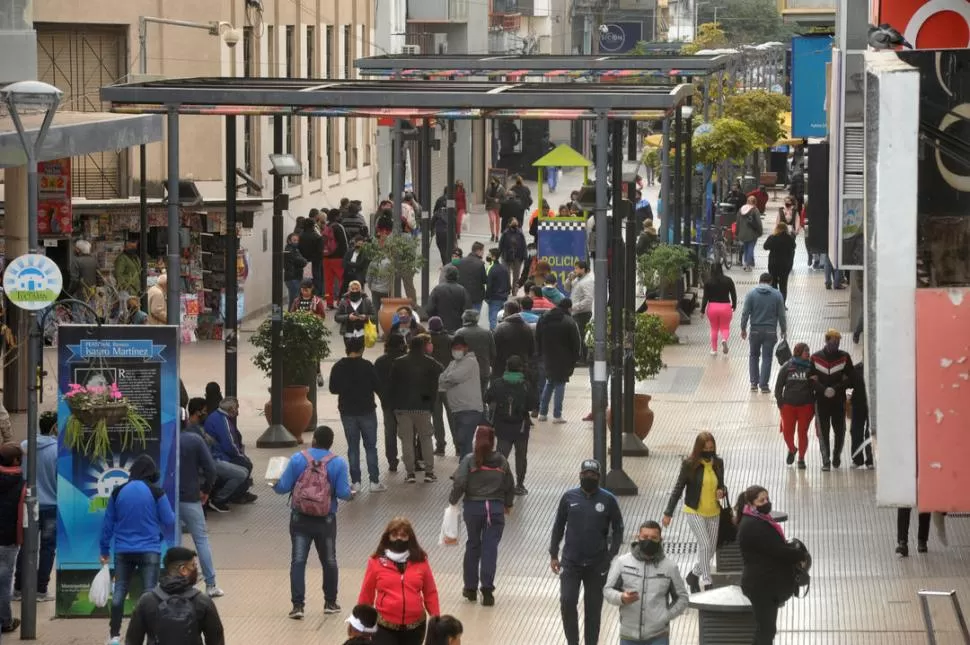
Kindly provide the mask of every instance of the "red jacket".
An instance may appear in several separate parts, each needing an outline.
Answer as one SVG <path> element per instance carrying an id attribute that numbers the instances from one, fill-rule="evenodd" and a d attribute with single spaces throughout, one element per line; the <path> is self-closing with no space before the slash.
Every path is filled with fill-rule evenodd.
<path id="1" fill-rule="evenodd" d="M 311 298 L 310 312 L 323 319 L 326 319 L 326 307 L 323 299 L 315 295 Z M 290 304 L 289 312 L 295 312 L 300 310 L 300 303 L 301 297 L 299 294 Z"/>
<path id="2" fill-rule="evenodd" d="M 438 594 L 434 578 L 428 562 L 407 562 L 404 572 L 400 572 L 395 563 L 384 557 L 373 556 L 368 561 L 361 590 L 357 603 L 375 606 L 382 620 L 393 625 L 409 625 L 423 621 L 426 613 L 436 617 L 440 615 Z"/>

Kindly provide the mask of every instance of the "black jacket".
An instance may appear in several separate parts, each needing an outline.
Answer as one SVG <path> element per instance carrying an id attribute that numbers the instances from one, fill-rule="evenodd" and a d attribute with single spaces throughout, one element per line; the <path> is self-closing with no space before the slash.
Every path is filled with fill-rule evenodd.
<path id="1" fill-rule="evenodd" d="M 854 378 L 853 363 L 849 354 L 842 350 L 838 350 L 833 354 L 824 349 L 814 353 L 811 357 L 816 388 L 817 398 L 818 403 L 844 401 L 846 389 L 851 388 Z M 824 390 L 829 387 L 835 389 L 836 395 L 831 399 L 824 396 Z"/>
<path id="2" fill-rule="evenodd" d="M 485 292 L 485 300 L 492 301 L 505 301 L 509 298 L 511 291 L 510 285 L 511 277 L 509 270 L 505 264 L 500 262 L 495 262 L 491 268 L 487 273 L 487 284 Z"/>
<path id="3" fill-rule="evenodd" d="M 393 409 L 392 405 L 391 370 L 392 365 L 395 360 L 405 355 L 405 353 L 384 353 L 374 361 L 374 366 L 378 379 L 378 395 L 381 401 L 381 405 L 383 409 L 388 410 Z"/>
<path id="4" fill-rule="evenodd" d="M 344 283 L 348 285 L 350 281 L 357 280 L 363 284 L 365 283 L 370 261 L 365 252 L 361 249 L 357 254 L 356 260 L 353 257 L 356 249 L 352 246 L 347 252 L 344 258 L 343 264 L 344 268 Z"/>
<path id="5" fill-rule="evenodd" d="M 508 358 L 512 356 L 519 356 L 525 364 L 531 364 L 536 353 L 536 339 L 532 330 L 518 313 L 504 318 L 494 331 L 495 353 L 495 360 L 492 365 L 492 375 L 494 379 L 503 375 Z"/>
<path id="6" fill-rule="evenodd" d="M 685 506 L 695 510 L 699 504 L 705 469 L 700 463 L 693 467 L 686 458 L 682 463 L 679 475 L 674 488 L 668 500 L 664 515 L 673 516 L 677 504 L 683 495 Z M 713 468 L 717 481 L 717 489 L 727 491 L 724 482 L 724 464 L 722 459 L 715 455 L 713 462 Z"/>
<path id="7" fill-rule="evenodd" d="M 507 228 L 510 221 L 514 218 L 520 220 L 520 225 L 524 215 L 524 210 L 520 202 L 514 198 L 506 198 L 501 204 L 499 208 L 499 213 L 502 230 Z"/>
<path id="8" fill-rule="evenodd" d="M 514 384 L 500 377 L 491 381 L 486 392 L 484 401 L 491 423 L 495 430 L 497 439 L 509 441 L 513 441 L 521 435 L 529 432 L 532 426 L 530 411 L 534 404 L 536 396 L 531 379 L 525 378 L 520 382 Z"/>
<path id="9" fill-rule="evenodd" d="M 804 365 L 799 365 L 792 359 L 785 363 L 779 370 L 774 390 L 776 401 L 779 408 L 786 404 L 794 406 L 812 405 L 816 402 L 815 388 L 811 363 Z"/>
<path id="10" fill-rule="evenodd" d="M 556 307 L 541 317 L 537 323 L 535 337 L 537 347 L 545 368 L 546 378 L 554 382 L 567 382 L 573 373 L 576 363 L 580 356 L 580 341 L 578 327 L 570 315 L 560 307 Z"/>
<path id="11" fill-rule="evenodd" d="M 179 643 L 158 643 L 158 645 L 203 645 L 225 645 L 223 626 L 215 605 L 207 594 L 196 589 L 183 577 L 166 577 L 161 579 L 156 589 L 160 589 L 171 596 L 183 595 L 191 598 L 201 638 L 194 643 L 183 641 Z M 156 645 L 155 633 L 161 601 L 157 594 L 149 590 L 141 596 L 132 614 L 125 637 L 125 645 L 143 645 L 147 641 L 147 645 Z"/>
<path id="12" fill-rule="evenodd" d="M 520 228 L 514 230 L 510 228 L 504 231 L 500 238 L 499 245 L 500 255 L 502 259 L 508 262 L 519 260 L 524 261 L 528 255 L 526 239 Z"/>
<path id="13" fill-rule="evenodd" d="M 462 325 L 462 315 L 466 309 L 470 309 L 472 305 L 468 292 L 462 285 L 457 282 L 457 270 L 454 266 L 445 267 L 445 282 L 436 286 L 431 291 L 426 309 L 427 315 L 440 317 L 445 329 L 450 332 L 456 332 Z"/>
<path id="14" fill-rule="evenodd" d="M 322 237 L 312 226 L 300 233 L 298 247 L 300 252 L 306 261 L 315 264 L 321 263 L 323 258 Z"/>
<path id="15" fill-rule="evenodd" d="M 852 393 L 852 404 L 854 412 L 864 412 L 868 416 L 868 401 L 864 375 L 864 366 L 861 362 L 853 366 Z"/>
<path id="16" fill-rule="evenodd" d="M 393 410 L 404 411 L 424 411 L 431 412 L 438 393 L 439 377 L 443 370 L 442 366 L 436 361 L 422 352 L 411 352 L 393 362 L 390 372 L 390 396 Z"/>
<path id="17" fill-rule="evenodd" d="M 338 395 L 338 410 L 342 415 L 355 416 L 361 416 L 368 415 L 376 409 L 375 396 L 380 393 L 381 385 L 373 364 L 363 357 L 345 357 L 338 360 L 331 369 L 329 380 L 329 389 L 331 393 Z"/>
<path id="18" fill-rule="evenodd" d="M 429 334 L 431 338 L 432 348 L 431 356 L 444 368 L 448 366 L 452 360 L 451 347 L 452 336 L 445 331 L 436 332 L 432 330 Z"/>
<path id="19" fill-rule="evenodd" d="M 288 243 L 285 248 L 283 256 L 284 270 L 284 281 L 286 282 L 302 280 L 304 268 L 308 262 L 306 258 L 304 258 L 299 249 L 299 245 Z"/>
<path id="20" fill-rule="evenodd" d="M 363 295 L 356 311 L 354 309 L 348 295 L 340 299 L 334 319 L 340 326 L 340 334 L 346 334 L 362 330 L 366 324 L 367 320 L 350 320 L 349 317 L 352 313 L 361 316 L 366 316 L 369 321 L 376 325 L 377 323 L 377 313 L 372 301 L 365 295 Z"/>
<path id="21" fill-rule="evenodd" d="M 20 544 L 22 540 L 20 527 L 23 519 L 22 511 L 24 487 L 23 473 L 21 467 L 0 467 L 0 545 L 9 546 Z"/>
<path id="22" fill-rule="evenodd" d="M 746 594 L 749 590 L 762 595 L 771 595 L 780 603 L 790 598 L 794 593 L 793 568 L 803 557 L 800 551 L 788 545 L 780 533 L 767 521 L 743 513 L 738 530 L 738 540 L 743 562 L 741 585 Z"/>
<path id="23" fill-rule="evenodd" d="M 455 337 L 460 337 L 464 339 L 470 351 L 474 353 L 479 363 L 481 383 L 488 384 L 491 368 L 496 356 L 496 347 L 493 333 L 487 329 L 481 327 L 477 324 L 470 324 L 466 323 L 455 333 Z"/>
<path id="24" fill-rule="evenodd" d="M 793 267 L 794 258 L 796 246 L 795 239 L 786 232 L 781 234 L 774 234 L 769 236 L 765 241 L 763 245 L 764 249 L 769 251 L 768 264 L 768 271 L 773 274 L 779 274 L 790 273 Z"/>
<path id="25" fill-rule="evenodd" d="M 616 499 L 612 494 L 601 488 L 590 495 L 578 487 L 566 492 L 560 500 L 554 522 L 549 554 L 562 562 L 580 566 L 597 564 L 605 567 L 609 565 L 611 558 L 617 555 L 624 537 L 622 514 Z M 559 549 L 565 532 L 565 540 L 560 558 Z"/>
<path id="26" fill-rule="evenodd" d="M 484 261 L 477 255 L 470 253 L 461 259 L 457 265 L 458 275 L 458 283 L 465 288 L 472 303 L 481 303 L 485 298 L 486 272 Z"/>

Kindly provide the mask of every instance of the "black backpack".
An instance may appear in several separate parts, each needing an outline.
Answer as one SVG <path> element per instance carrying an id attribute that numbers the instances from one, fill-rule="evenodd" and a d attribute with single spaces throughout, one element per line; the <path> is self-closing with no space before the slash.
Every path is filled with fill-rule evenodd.
<path id="1" fill-rule="evenodd" d="M 200 593 L 198 589 L 192 588 L 181 594 L 171 595 L 156 587 L 152 592 L 159 600 L 154 629 L 154 645 L 193 645 L 201 642 L 201 635 L 194 605 L 194 597 Z"/>
<path id="2" fill-rule="evenodd" d="M 494 403 L 491 411 L 492 423 L 516 424 L 522 421 L 529 409 L 528 387 L 503 384 L 498 386 L 501 390 Z"/>
<path id="3" fill-rule="evenodd" d="M 802 562 L 806 562 L 804 566 L 797 565 L 793 565 L 792 570 L 793 596 L 797 598 L 805 597 L 809 593 L 811 582 L 811 576 L 809 572 L 812 565 L 812 557 L 806 545 L 800 539 L 794 538 L 788 541 L 788 545 L 798 550 L 802 553 Z"/>

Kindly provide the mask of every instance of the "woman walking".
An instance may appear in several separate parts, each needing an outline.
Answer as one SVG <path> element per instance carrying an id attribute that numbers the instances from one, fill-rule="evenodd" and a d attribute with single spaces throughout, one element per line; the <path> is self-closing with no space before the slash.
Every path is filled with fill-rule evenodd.
<path id="1" fill-rule="evenodd" d="M 473 444 L 473 451 L 462 459 L 453 477 L 454 482 L 449 501 L 453 506 L 464 498 L 463 514 L 468 534 L 464 556 L 463 574 L 464 584 L 462 595 L 470 601 L 476 602 L 480 583 L 483 606 L 494 606 L 494 581 L 497 563 L 498 546 L 503 534 L 505 521 L 504 515 L 510 513 L 514 502 L 514 481 L 507 461 L 504 455 L 496 450 L 494 429 L 487 426 L 480 426 L 476 429 Z"/>
<path id="2" fill-rule="evenodd" d="M 771 504 L 767 489 L 756 485 L 748 488 L 739 496 L 736 507 L 736 520 L 739 524 L 738 540 L 743 562 L 741 585 L 742 591 L 752 604 L 756 627 L 753 645 L 770 645 L 774 642 L 778 609 L 794 594 L 794 568 L 802 564 L 803 552 L 787 543 L 781 526 L 771 516 Z"/>
<path id="3" fill-rule="evenodd" d="M 426 554 L 419 544 L 410 521 L 401 516 L 390 521 L 380 539 L 377 549 L 368 561 L 357 604 L 373 605 L 378 611 L 378 629 L 373 642 L 378 645 L 421 645 L 424 640 L 428 616 L 440 616 L 438 594 L 434 578 Z"/>
<path id="4" fill-rule="evenodd" d="M 796 237 L 801 228 L 800 223 L 800 213 L 793 196 L 788 196 L 785 200 L 784 206 L 779 208 L 778 222 L 783 224 L 787 227 L 790 234 L 793 238 Z"/>
<path id="5" fill-rule="evenodd" d="M 720 264 L 711 266 L 711 275 L 704 286 L 704 293 L 701 308 L 701 315 L 707 315 L 710 327 L 711 351 L 712 356 L 717 354 L 719 336 L 721 349 L 724 354 L 728 353 L 728 343 L 730 332 L 730 326 L 737 303 L 737 294 L 735 284 L 731 278 L 723 274 L 723 270 Z"/>
<path id="6" fill-rule="evenodd" d="M 784 221 L 778 220 L 772 235 L 767 238 L 763 246 L 764 249 L 769 251 L 768 264 L 768 271 L 772 278 L 772 287 L 779 289 L 785 301 L 787 301 L 788 279 L 793 267 L 796 246 L 795 240 Z"/>
<path id="7" fill-rule="evenodd" d="M 491 176 L 485 195 L 485 205 L 489 222 L 490 238 L 490 242 L 497 242 L 500 231 L 500 219 L 499 212 L 501 204 L 505 196 L 505 190 L 500 181 L 497 177 Z"/>
<path id="8" fill-rule="evenodd" d="M 720 500 L 726 496 L 726 488 L 724 484 L 724 462 L 716 453 L 716 443 L 712 433 L 704 431 L 697 434 L 691 454 L 683 461 L 679 477 L 667 504 L 662 521 L 664 528 L 670 525 L 676 505 L 683 495 L 685 517 L 697 543 L 699 559 L 685 579 L 692 592 L 701 591 L 701 585 L 708 588 L 711 584 L 710 563 L 716 551 L 718 526 L 721 512 Z"/>
<path id="9" fill-rule="evenodd" d="M 781 428 L 787 448 L 786 464 L 790 465 L 794 462 L 796 453 L 795 436 L 797 427 L 798 443 L 798 469 L 806 469 L 805 456 L 808 445 L 808 430 L 815 413 L 815 380 L 812 376 L 813 371 L 809 346 L 805 343 L 798 343 L 794 346 L 792 358 L 780 368 L 774 391 L 777 404 L 781 414 Z"/>
<path id="10" fill-rule="evenodd" d="M 761 213 L 756 206 L 757 202 L 755 196 L 749 195 L 746 203 L 740 210 L 737 221 L 737 235 L 742 244 L 742 254 L 744 271 L 751 271 L 754 266 L 754 250 L 757 240 L 763 233 L 763 227 L 761 219 Z"/>
<path id="11" fill-rule="evenodd" d="M 456 221 L 456 240 L 461 240 L 461 235 L 463 221 L 467 213 L 467 194 L 462 180 L 457 180 L 455 186 Z"/>

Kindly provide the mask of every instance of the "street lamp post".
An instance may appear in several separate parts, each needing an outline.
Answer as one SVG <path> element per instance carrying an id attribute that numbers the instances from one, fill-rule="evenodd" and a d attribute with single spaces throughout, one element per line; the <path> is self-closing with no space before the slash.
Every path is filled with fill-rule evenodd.
<path id="1" fill-rule="evenodd" d="M 25 494 L 25 516 L 27 523 L 24 539 L 24 562 L 22 583 L 21 640 L 32 640 L 36 638 L 36 617 L 38 550 L 38 516 L 37 477 L 38 399 L 36 370 L 41 361 L 40 337 L 36 311 L 30 311 L 28 315 L 29 335 L 27 353 L 28 372 L 27 425 L 27 482 Z M 28 233 L 28 253 L 38 253 L 38 187 L 37 166 L 40 150 L 61 99 L 62 92 L 54 86 L 37 81 L 22 81 L 5 86 L 0 93 L 13 122 L 27 159 Z M 44 110 L 44 119 L 33 140 L 29 140 L 21 118 L 20 109 Z"/>

